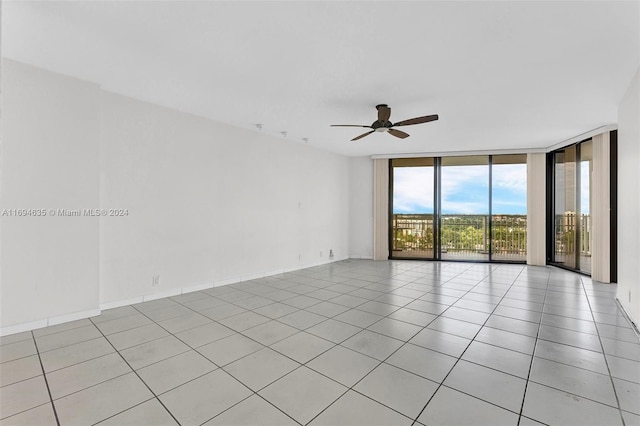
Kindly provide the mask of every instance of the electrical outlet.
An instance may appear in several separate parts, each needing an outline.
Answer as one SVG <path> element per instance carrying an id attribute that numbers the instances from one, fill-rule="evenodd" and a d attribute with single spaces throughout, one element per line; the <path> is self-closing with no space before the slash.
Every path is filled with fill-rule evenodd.
<path id="1" fill-rule="evenodd" d="M 160 284 L 160 275 L 154 275 L 152 278 L 152 286 L 159 286 Z"/>
<path id="2" fill-rule="evenodd" d="M 628 300 L 630 304 L 631 302 L 631 290 L 629 290 L 628 293 Z"/>
<path id="3" fill-rule="evenodd" d="M 334 257 L 334 254 L 332 249 L 330 249 L 329 253 L 329 257 L 332 258 Z"/>

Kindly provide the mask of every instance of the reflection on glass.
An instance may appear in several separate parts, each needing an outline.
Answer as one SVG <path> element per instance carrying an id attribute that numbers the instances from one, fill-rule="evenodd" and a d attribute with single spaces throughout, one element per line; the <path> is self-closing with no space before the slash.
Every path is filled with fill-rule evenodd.
<path id="1" fill-rule="evenodd" d="M 417 159 L 402 159 L 392 160 L 392 176 L 393 188 L 392 211 L 392 257 L 399 258 L 418 258 L 433 259 L 435 255 L 434 246 L 434 162 L 433 158 L 421 158 Z"/>
<path id="2" fill-rule="evenodd" d="M 492 246 L 492 260 L 513 261 L 526 261 L 527 237 L 526 233 L 527 227 L 527 158 L 525 153 L 521 155 L 500 155 L 492 157 L 492 196 L 491 200 L 492 214 L 491 228 Z"/>
<path id="3" fill-rule="evenodd" d="M 441 176 L 441 259 L 472 260 L 489 260 L 489 156 L 462 156 L 460 157 L 446 157 L 442 159 Z"/>
<path id="4" fill-rule="evenodd" d="M 576 146 L 572 146 L 554 154 L 555 193 L 554 214 L 554 261 L 571 268 L 576 268 L 576 213 L 577 209 L 576 196 Z"/>

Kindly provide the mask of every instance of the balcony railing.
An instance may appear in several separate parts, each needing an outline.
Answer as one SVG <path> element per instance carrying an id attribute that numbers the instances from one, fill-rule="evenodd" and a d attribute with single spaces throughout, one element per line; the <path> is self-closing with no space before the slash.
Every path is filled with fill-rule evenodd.
<path id="1" fill-rule="evenodd" d="M 491 236 L 489 236 L 489 215 L 441 215 L 441 249 L 449 258 L 454 257 L 480 258 L 488 256 L 490 243 L 492 258 L 504 260 L 526 260 L 526 232 L 527 220 L 526 215 L 493 215 L 491 219 Z M 395 256 L 402 257 L 433 257 L 434 249 L 434 214 L 393 214 L 393 235 L 392 246 Z"/>

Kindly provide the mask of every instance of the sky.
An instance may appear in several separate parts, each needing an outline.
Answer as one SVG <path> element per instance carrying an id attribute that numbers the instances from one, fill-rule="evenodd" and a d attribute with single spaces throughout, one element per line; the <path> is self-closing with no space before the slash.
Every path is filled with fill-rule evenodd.
<path id="1" fill-rule="evenodd" d="M 489 171 L 488 165 L 481 166 L 450 166 L 442 167 L 442 214 L 488 214 Z M 393 207 L 394 213 L 433 213 L 433 200 L 434 188 L 433 167 L 396 167 L 394 171 L 394 186 Z M 526 164 L 515 164 L 511 165 L 493 165 L 493 214 L 526 214 Z"/>

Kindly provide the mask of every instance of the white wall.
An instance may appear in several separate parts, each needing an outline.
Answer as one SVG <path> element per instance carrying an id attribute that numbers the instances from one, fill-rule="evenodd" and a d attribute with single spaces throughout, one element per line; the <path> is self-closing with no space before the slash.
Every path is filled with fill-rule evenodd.
<path id="1" fill-rule="evenodd" d="M 1 208 L 128 209 L 127 217 L 89 217 L 1 218 L 1 300 L 0 335 L 96 314 L 101 308 L 192 290 L 198 286 L 217 285 L 347 258 L 349 253 L 349 158 L 288 141 L 226 125 L 99 90 L 99 86 L 15 62 L 3 59 Z M 152 286 L 152 275 L 160 275 L 160 286 Z"/>
<path id="2" fill-rule="evenodd" d="M 349 258 L 373 259 L 373 161 L 370 157 L 352 157 L 350 160 L 350 172 L 349 229 Z"/>
<path id="3" fill-rule="evenodd" d="M 618 286 L 617 297 L 636 324 L 640 324 L 640 206 L 640 139 L 640 68 L 636 74 L 619 105 L 618 114 Z"/>
<path id="4" fill-rule="evenodd" d="M 98 251 L 99 221 L 97 217 L 53 217 L 49 209 L 96 209 L 99 205 L 99 182 L 98 163 L 99 141 L 99 86 L 8 60 L 2 60 L 2 156 L 0 209 L 46 209 L 47 217 L 15 217 L 4 215 L 0 217 L 2 244 L 0 281 L 1 307 L 0 323 L 5 334 L 13 326 L 32 322 L 31 328 L 47 325 L 49 319 L 56 318 L 61 321 L 95 313 L 99 304 L 99 255 Z"/>
<path id="5" fill-rule="evenodd" d="M 102 285 L 101 302 L 108 304 L 145 295 L 160 294 L 194 286 L 235 281 L 327 262 L 332 248 L 335 260 L 348 258 L 349 159 L 255 132 L 236 128 L 110 93 L 102 95 L 101 168 L 101 206 L 129 209 L 129 217 L 109 217 L 102 219 L 100 244 Z M 160 274 L 160 286 L 152 287 L 152 275 Z"/>

